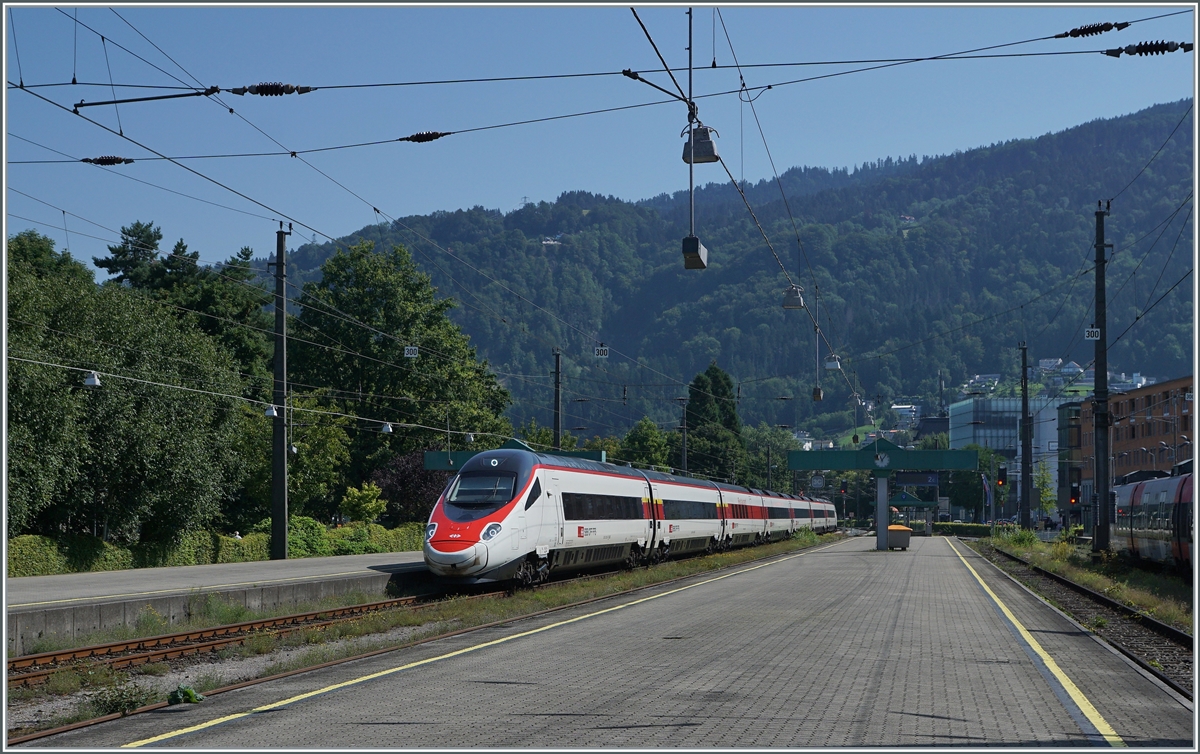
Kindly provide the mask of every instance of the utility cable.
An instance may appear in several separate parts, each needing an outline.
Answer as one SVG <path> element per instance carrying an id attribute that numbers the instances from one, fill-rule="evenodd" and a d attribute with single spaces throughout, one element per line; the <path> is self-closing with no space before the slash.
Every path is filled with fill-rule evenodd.
<path id="1" fill-rule="evenodd" d="M 109 60 L 107 49 L 107 43 L 104 36 L 101 36 L 102 45 L 104 52 L 106 64 L 110 78 L 110 87 L 112 80 L 111 67 Z M 118 123 L 118 133 L 123 136 L 123 130 L 119 113 L 119 106 L 115 103 L 113 103 Z M 113 99 L 116 99 L 114 86 L 112 90 Z"/>
<path id="2" fill-rule="evenodd" d="M 278 218 L 261 215 L 187 194 L 139 179 L 101 165 L 94 166 L 114 175 L 118 175 L 122 177 L 157 189 L 223 209 L 277 223 Z M 82 162 L 82 160 L 60 151 L 8 132 L 8 136 L 61 155 L 68 158 L 67 162 Z M 19 162 L 9 161 L 8 164 L 20 164 Z"/>
<path id="3" fill-rule="evenodd" d="M 1162 151 L 1170 141 L 1178 129 L 1183 123 L 1192 111 L 1194 104 L 1194 100 L 1190 100 L 1187 109 L 1177 124 L 1160 147 L 1128 184 L 1127 184 L 1111 198 L 1108 200 L 1110 203 L 1123 193 L 1139 178 Z"/>
<path id="4" fill-rule="evenodd" d="M 662 55 L 645 25 L 638 15 L 635 8 L 631 7 L 630 9 L 638 23 L 666 71 L 675 85 L 681 99 L 691 107 L 688 97 L 684 92 Z"/>
<path id="5" fill-rule="evenodd" d="M 17 36 L 15 28 L 15 22 L 13 18 L 12 7 L 8 7 L 10 19 L 10 28 L 12 29 L 12 33 L 14 45 L 14 51 L 18 66 L 19 78 L 19 88 L 24 88 L 23 75 L 19 54 L 19 46 L 17 40 Z"/>

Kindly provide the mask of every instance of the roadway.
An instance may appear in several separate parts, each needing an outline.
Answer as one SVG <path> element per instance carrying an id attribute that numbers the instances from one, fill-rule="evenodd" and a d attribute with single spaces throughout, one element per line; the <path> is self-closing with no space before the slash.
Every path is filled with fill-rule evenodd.
<path id="1" fill-rule="evenodd" d="M 199 705 L 179 705 L 28 743 L 30 747 L 164 746 L 206 749 L 309 748 L 847 747 L 1008 746 L 1103 747 L 1125 745 L 1195 749 L 1192 705 L 1011 580 L 955 539 L 915 538 L 909 551 L 875 552 L 873 538 L 852 539 L 781 558 L 773 563 L 674 584 L 212 696 Z"/>

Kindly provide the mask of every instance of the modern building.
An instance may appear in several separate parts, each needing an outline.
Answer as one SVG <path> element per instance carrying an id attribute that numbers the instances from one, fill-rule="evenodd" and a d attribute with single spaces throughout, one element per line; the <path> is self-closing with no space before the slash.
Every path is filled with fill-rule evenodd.
<path id="1" fill-rule="evenodd" d="M 1006 501 L 998 501 L 1000 516 L 1016 515 L 1022 465 L 1022 457 L 1020 437 L 1021 398 L 973 398 L 950 405 L 949 427 L 950 449 L 962 449 L 972 444 L 991 449 L 1007 461 L 1009 493 Z M 1032 460 L 1035 473 L 1039 462 L 1047 463 L 1053 489 L 1059 486 L 1059 405 L 1071 401 L 1070 397 L 1058 395 L 1054 396 L 1030 396 L 1029 403 L 1032 427 Z"/>
<path id="2" fill-rule="evenodd" d="M 1189 470 L 1193 456 L 1193 377 L 1189 375 L 1159 383 L 1145 383 L 1142 388 L 1110 394 L 1109 412 L 1114 424 L 1110 430 L 1110 473 L 1114 487 L 1135 477 L 1164 476 Z M 1065 459 L 1068 467 L 1078 465 L 1079 502 L 1070 508 L 1072 517 L 1088 529 L 1092 524 L 1090 513 L 1094 488 L 1095 439 L 1093 401 L 1089 398 L 1079 402 L 1078 432 L 1065 434 L 1060 439 L 1077 445 L 1059 449 L 1060 470 Z"/>

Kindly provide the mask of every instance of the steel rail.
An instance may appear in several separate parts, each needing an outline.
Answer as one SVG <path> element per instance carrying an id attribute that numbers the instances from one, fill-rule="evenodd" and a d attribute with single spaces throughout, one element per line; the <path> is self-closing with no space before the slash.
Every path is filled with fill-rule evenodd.
<path id="1" fill-rule="evenodd" d="M 369 613 L 401 607 L 419 608 L 426 606 L 420 601 L 439 594 L 392 599 L 339 608 L 321 610 L 142 638 L 11 658 L 7 662 L 9 688 L 40 682 L 66 665 L 82 660 L 98 660 L 102 664 L 117 668 L 131 667 L 149 662 L 205 652 L 244 642 L 249 636 L 269 631 L 277 635 L 299 630 L 329 625 L 356 618 Z"/>
<path id="2" fill-rule="evenodd" d="M 1158 620 L 1147 614 L 1098 592 L 1031 563 L 1017 556 L 998 548 L 993 548 L 997 552 L 1029 568 L 1037 573 L 1073 590 L 1105 606 L 1122 613 L 1136 622 L 1163 637 L 1185 648 L 1192 648 L 1194 644 L 1194 636 Z"/>
<path id="3" fill-rule="evenodd" d="M 681 576 L 615 593 L 602 595 L 559 606 L 548 608 L 523 615 L 509 617 L 488 623 L 439 634 L 398 645 L 375 650 L 269 676 L 244 681 L 204 692 L 206 696 L 222 693 L 328 667 L 359 660 L 385 653 L 406 649 L 426 643 L 532 618 L 646 590 L 664 586 L 688 579 L 785 557 L 793 552 L 763 556 L 710 570 Z M 111 714 L 88 720 L 79 721 L 63 726 L 6 739 L 6 745 L 11 746 L 59 734 L 132 715 L 151 711 L 168 706 L 166 701 L 151 704 L 128 712 Z M 590 574 L 576 578 L 539 584 L 539 588 L 598 578 L 604 574 Z M 828 543 L 819 541 L 811 546 L 798 548 L 797 552 Z M 509 592 L 489 592 L 472 596 L 483 597 Z"/>

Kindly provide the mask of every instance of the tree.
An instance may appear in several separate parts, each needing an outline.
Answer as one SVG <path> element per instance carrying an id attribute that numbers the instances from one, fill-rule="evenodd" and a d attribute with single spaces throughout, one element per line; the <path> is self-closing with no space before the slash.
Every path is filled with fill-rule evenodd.
<path id="1" fill-rule="evenodd" d="M 288 516 L 302 515 L 330 522 L 337 511 L 341 492 L 345 486 L 343 474 L 350 457 L 348 429 L 354 424 L 352 419 L 341 415 L 342 407 L 329 399 L 325 392 L 309 396 L 293 396 L 289 401 Z M 240 453 L 247 461 L 249 472 L 242 494 L 223 508 L 226 527 L 242 530 L 271 515 L 272 503 L 272 421 L 257 408 L 246 408 L 246 431 L 239 440 Z"/>
<path id="2" fill-rule="evenodd" d="M 361 417 L 352 436 L 345 482 L 357 485 L 396 455 L 444 444 L 448 433 L 454 446 L 465 447 L 465 433 L 472 432 L 483 442 L 511 435 L 511 425 L 502 415 L 510 399 L 484 362 L 479 361 L 466 336 L 446 317 L 454 302 L 436 298 L 428 277 L 417 270 L 406 250 L 399 245 L 378 253 L 371 242 L 363 242 L 331 256 L 322 266 L 322 280 L 305 284 L 297 325 L 306 332 L 306 342 L 296 342 L 289 365 L 294 381 L 333 390 L 348 412 Z M 379 432 L 384 421 L 399 429 L 390 435 Z M 416 346 L 417 358 L 405 357 L 405 348 Z"/>
<path id="3" fill-rule="evenodd" d="M 119 285 L 95 286 L 83 266 L 55 253 L 50 239 L 27 235 L 8 245 L 9 386 L 9 534 L 95 533 L 120 542 L 170 542 L 217 519 L 222 502 L 236 495 L 245 472 L 244 458 L 235 451 L 243 427 L 238 398 L 242 384 L 231 359 L 215 341 L 157 305 Z M 91 391 L 82 386 L 85 370 L 102 372 L 101 386 Z"/>
<path id="4" fill-rule="evenodd" d="M 1049 466 L 1045 458 L 1041 458 L 1034 469 L 1033 482 L 1036 497 L 1031 502 L 1031 508 L 1033 513 L 1047 516 L 1053 514 L 1058 508 L 1057 494 Z"/>
<path id="5" fill-rule="evenodd" d="M 688 441 L 688 473 L 731 481 L 738 479 L 746 465 L 746 453 L 741 437 L 741 424 L 737 416 L 732 379 L 713 362 L 705 371 L 697 375 L 689 385 L 689 398 L 686 410 Z M 670 440 L 671 454 L 677 468 L 682 468 L 682 436 Z"/>
<path id="6" fill-rule="evenodd" d="M 640 466 L 665 470 L 668 464 L 669 445 L 667 437 L 649 417 L 644 417 L 632 427 L 622 440 L 622 453 L 625 459 Z"/>
<path id="7" fill-rule="evenodd" d="M 381 498 L 381 488 L 369 481 L 362 484 L 361 488 L 348 488 L 340 503 L 340 510 L 352 521 L 371 523 L 382 514 L 387 505 L 387 501 Z"/>
<path id="8" fill-rule="evenodd" d="M 518 428 L 517 435 L 524 443 L 539 452 L 550 452 L 554 450 L 553 428 L 540 426 L 532 416 L 526 424 Z M 560 432 L 560 446 L 562 450 L 574 450 L 579 439 L 567 432 Z"/>
<path id="9" fill-rule="evenodd" d="M 424 469 L 423 451 L 414 451 L 403 455 L 398 455 L 372 474 L 371 481 L 381 488 L 381 497 L 387 502 L 382 521 L 389 526 L 395 526 L 405 522 L 416 521 L 425 522 L 451 476 L 451 472 Z"/>

